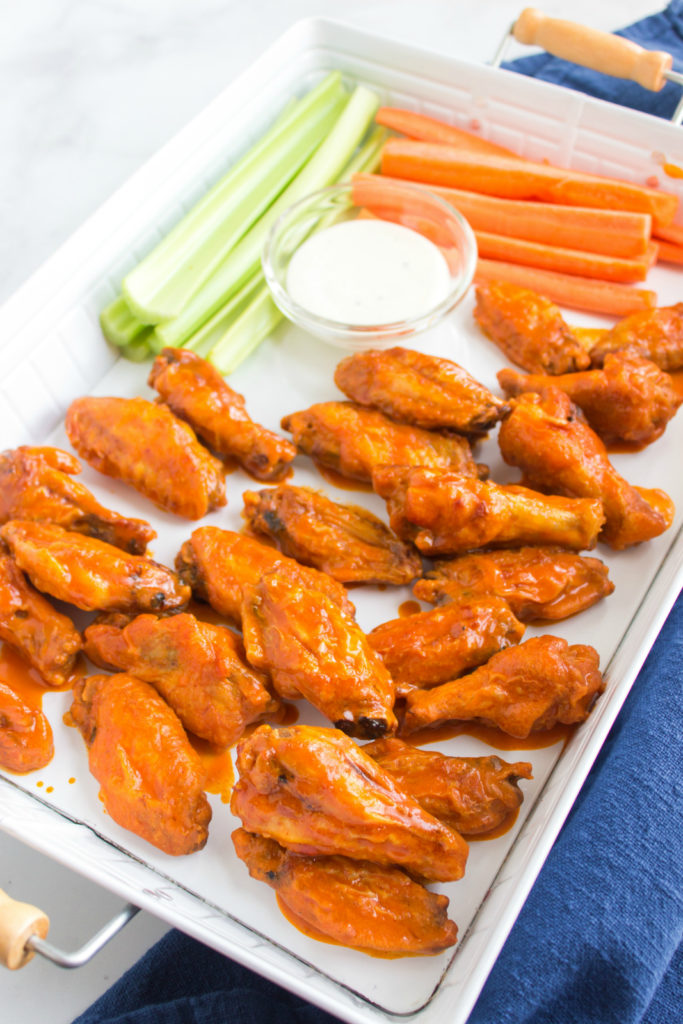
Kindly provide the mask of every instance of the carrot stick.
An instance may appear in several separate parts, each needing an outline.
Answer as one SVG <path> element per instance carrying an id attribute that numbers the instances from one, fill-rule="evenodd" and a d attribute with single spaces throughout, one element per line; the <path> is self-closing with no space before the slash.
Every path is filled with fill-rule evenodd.
<path id="1" fill-rule="evenodd" d="M 650 213 L 658 226 L 672 224 L 678 205 L 678 196 L 628 182 L 508 157 L 460 152 L 452 146 L 396 138 L 387 140 L 383 149 L 381 170 L 383 174 L 425 183 L 465 189 L 511 199 L 534 199 L 572 206 L 584 206 L 608 209 L 612 208 Z"/>
<path id="2" fill-rule="evenodd" d="M 618 316 L 623 316 L 656 306 L 657 298 L 655 291 L 635 289 L 623 284 L 594 280 L 495 260 L 479 259 L 474 279 L 476 283 L 501 280 L 532 290 L 565 307 Z"/>
<path id="3" fill-rule="evenodd" d="M 678 245 L 665 241 L 659 240 L 658 245 L 659 252 L 658 256 L 659 262 L 666 262 L 670 263 L 683 264 L 683 245 Z"/>
<path id="4" fill-rule="evenodd" d="M 469 152 L 495 154 L 517 159 L 513 151 L 507 148 L 483 139 L 472 133 L 455 127 L 432 117 L 402 108 L 383 107 L 378 110 L 375 118 L 376 122 L 416 140 L 450 144 Z"/>
<path id="5" fill-rule="evenodd" d="M 649 254 L 639 260 L 631 260 L 592 254 L 577 250 L 545 245 L 491 233 L 474 231 L 480 257 L 507 261 L 533 267 L 542 268 L 599 280 L 629 283 L 644 281 L 650 266 Z"/>
<path id="6" fill-rule="evenodd" d="M 657 237 L 673 244 L 683 246 L 683 225 L 673 224 L 665 227 L 658 225 L 657 230 Z"/>
<path id="7" fill-rule="evenodd" d="M 619 257 L 637 258 L 647 253 L 651 229 L 651 217 L 647 214 L 590 208 L 560 206 L 555 204 L 499 198 L 474 192 L 441 187 L 425 186 L 455 207 L 468 221 L 473 229 L 569 248 Z M 377 201 L 378 181 L 385 180 L 390 184 L 401 182 L 397 179 L 374 175 L 357 175 L 353 177 L 354 200 L 359 206 L 371 200 Z"/>

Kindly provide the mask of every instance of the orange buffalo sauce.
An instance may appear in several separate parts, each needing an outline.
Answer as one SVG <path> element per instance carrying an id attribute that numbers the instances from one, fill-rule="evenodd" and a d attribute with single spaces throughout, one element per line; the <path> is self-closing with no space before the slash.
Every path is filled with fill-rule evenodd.
<path id="1" fill-rule="evenodd" d="M 506 816 L 496 827 L 487 832 L 480 834 L 468 835 L 465 837 L 468 843 L 492 840 L 500 837 L 507 833 L 513 827 L 517 820 L 519 813 L 520 807 L 517 807 Z"/>
<path id="2" fill-rule="evenodd" d="M 373 492 L 372 484 L 370 482 L 353 479 L 345 476 L 333 469 L 324 465 L 318 461 L 314 460 L 317 469 L 322 477 L 333 486 L 339 489 L 352 491 Z"/>
<path id="3" fill-rule="evenodd" d="M 420 612 L 422 609 L 420 604 L 415 600 L 406 600 L 399 605 L 398 611 L 399 617 L 404 618 Z"/>
<path id="4" fill-rule="evenodd" d="M 205 781 L 204 788 L 206 792 L 220 796 L 222 803 L 229 803 L 234 783 L 234 769 L 232 757 L 232 748 L 219 747 L 188 732 L 188 738 L 193 748 L 199 757 L 205 772 Z"/>

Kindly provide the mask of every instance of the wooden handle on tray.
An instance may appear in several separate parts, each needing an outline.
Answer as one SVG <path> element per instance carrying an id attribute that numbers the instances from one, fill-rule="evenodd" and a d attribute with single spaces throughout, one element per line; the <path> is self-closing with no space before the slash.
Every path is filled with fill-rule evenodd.
<path id="1" fill-rule="evenodd" d="M 49 928 L 49 919 L 42 911 L 34 906 L 14 900 L 7 893 L 0 889 L 0 963 L 11 970 L 21 968 L 34 956 L 33 952 L 25 949 L 26 942 L 33 934 L 45 939 Z"/>
<path id="2" fill-rule="evenodd" d="M 539 46 L 555 56 L 580 65 L 620 78 L 632 80 L 652 91 L 659 91 L 665 83 L 664 73 L 672 68 L 672 56 L 662 51 L 646 50 L 629 40 L 566 20 L 552 18 L 533 8 L 526 8 L 521 12 L 512 29 L 513 37 L 522 44 Z"/>

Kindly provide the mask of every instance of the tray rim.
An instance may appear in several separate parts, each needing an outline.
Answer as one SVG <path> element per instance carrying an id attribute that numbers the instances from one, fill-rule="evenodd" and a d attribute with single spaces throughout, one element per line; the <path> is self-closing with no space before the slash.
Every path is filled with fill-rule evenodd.
<path id="1" fill-rule="evenodd" d="M 502 904 L 496 915 L 495 941 L 488 940 L 484 952 L 478 955 L 477 968 L 458 992 L 445 983 L 422 1008 L 403 1014 L 386 1014 L 347 992 L 336 982 L 327 982 L 344 995 L 344 1018 L 356 1022 L 407 1016 L 437 1020 L 447 1001 L 452 1012 L 457 997 L 458 1019 L 465 1021 L 577 795 L 683 583 L 683 536 L 679 530 L 627 630 L 611 663 L 629 662 L 618 686 L 618 703 L 613 693 L 609 704 L 589 734 L 577 733 L 581 749 L 569 783 L 555 803 L 551 818 L 545 822 L 540 838 L 530 839 L 535 812 L 552 797 L 552 785 L 546 784 L 506 860 L 508 868 L 523 859 L 524 842 L 533 849 L 510 897 L 502 900 L 503 884 L 494 885 L 484 907 L 487 918 L 496 904 Z M 48 285 L 55 290 L 77 252 L 81 263 L 84 249 L 96 247 L 101 222 L 114 216 L 117 207 L 128 199 L 129 193 L 140 196 L 163 164 L 195 134 L 201 134 L 210 123 L 213 109 L 233 90 L 247 81 L 257 81 L 261 71 L 278 51 L 285 52 L 294 46 L 315 45 L 320 34 L 341 32 L 347 42 L 355 40 L 387 46 L 394 55 L 409 54 L 412 58 L 437 59 L 455 67 L 475 67 L 480 71 L 482 65 L 384 38 L 328 18 L 307 18 L 297 22 L 127 180 L 27 280 L 0 308 L 0 327 L 17 339 L 35 314 L 32 301 Z M 219 944 L 222 951 L 292 991 L 338 1015 L 340 1009 L 338 996 L 325 991 L 311 990 L 310 978 L 294 978 L 283 968 L 264 962 L 249 950 L 232 946 L 232 939 Z M 581 96 L 584 105 L 610 108 L 631 120 L 645 118 L 649 129 L 654 123 L 675 131 L 677 127 L 647 114 L 626 110 L 605 101 Z M 173 912 L 149 895 L 133 892 L 134 902 L 173 925 L 179 925 L 177 909 Z M 91 872 L 77 868 L 83 875 L 126 898 L 131 898 L 131 889 L 113 879 L 104 879 L 94 865 Z M 60 861 L 38 829 L 28 844 Z M 203 942 L 207 938 L 199 921 L 183 920 L 183 929 Z M 556 93 L 570 93 L 562 87 L 529 79 L 535 88 Z M 0 372 L 6 359 L 13 363 L 10 343 L 0 349 Z M 0 827 L 26 842 L 26 833 L 18 833 L 0 819 Z M 34 804 L 37 798 L 16 789 L 15 794 Z M 44 804 L 46 812 L 64 819 L 63 813 Z M 494 75 L 516 75 L 508 70 L 490 68 Z M 149 874 L 157 879 L 159 873 L 150 869 Z M 3 797 L 4 786 L 0 791 L 0 810 Z M 67 867 L 74 864 L 62 858 Z M 135 215 L 129 211 L 126 221 Z"/>

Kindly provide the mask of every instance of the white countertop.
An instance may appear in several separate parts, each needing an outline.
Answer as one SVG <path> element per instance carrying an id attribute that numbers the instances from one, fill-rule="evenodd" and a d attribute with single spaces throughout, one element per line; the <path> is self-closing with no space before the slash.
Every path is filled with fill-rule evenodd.
<path id="1" fill-rule="evenodd" d="M 478 62 L 489 61 L 508 26 L 525 5 L 521 0 L 490 0 L 476 5 L 449 0 L 345 0 L 344 5 L 327 0 L 102 0 L 17 0 L 3 5 L 0 20 L 0 298 L 3 302 L 120 184 L 295 21 L 310 16 L 330 17 L 373 32 Z M 69 1024 L 167 930 L 165 924 L 142 912 L 92 963 L 75 971 L 64 971 L 38 958 L 13 975 L 0 968 L 0 1001 L 3 1024 Z M 7 836 L 0 835 L 0 885 L 14 897 L 40 906 L 51 917 L 50 941 L 69 950 L 79 947 L 122 906 L 119 899 Z M 573 0 L 572 4 L 550 0 L 540 5 L 545 12 L 608 30 L 628 24 L 665 6 L 649 0 Z"/>

